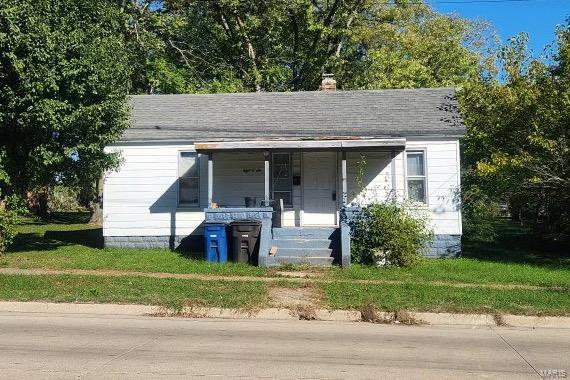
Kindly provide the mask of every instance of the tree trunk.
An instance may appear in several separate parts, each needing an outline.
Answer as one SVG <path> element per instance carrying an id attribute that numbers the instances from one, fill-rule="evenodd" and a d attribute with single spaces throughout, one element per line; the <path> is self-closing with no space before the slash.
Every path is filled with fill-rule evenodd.
<path id="1" fill-rule="evenodd" d="M 89 223 L 97 225 L 102 225 L 103 221 L 103 190 L 104 178 L 102 174 L 98 180 L 97 179 L 96 186 L 96 194 L 95 198 L 91 203 L 91 208 L 92 214 Z"/>
<path id="2" fill-rule="evenodd" d="M 262 87 L 261 82 L 262 80 L 260 72 L 258 68 L 257 61 L 257 55 L 251 39 L 246 31 L 245 25 L 240 17 L 236 11 L 234 11 L 234 15 L 236 20 L 244 39 L 244 43 L 253 68 L 254 77 L 254 81 L 256 92 L 262 92 Z"/>

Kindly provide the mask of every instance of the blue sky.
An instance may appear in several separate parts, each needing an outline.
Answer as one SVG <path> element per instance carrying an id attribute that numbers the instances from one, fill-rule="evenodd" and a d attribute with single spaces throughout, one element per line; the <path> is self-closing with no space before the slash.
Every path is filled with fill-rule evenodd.
<path id="1" fill-rule="evenodd" d="M 468 19 L 485 19 L 491 22 L 497 31 L 503 43 L 511 36 L 523 31 L 529 33 L 529 48 L 533 51 L 533 55 L 537 57 L 543 52 L 544 46 L 553 42 L 555 38 L 555 25 L 563 24 L 570 15 L 570 0 L 523 0 L 519 1 L 491 0 L 428 0 L 440 13 L 455 13 Z"/>

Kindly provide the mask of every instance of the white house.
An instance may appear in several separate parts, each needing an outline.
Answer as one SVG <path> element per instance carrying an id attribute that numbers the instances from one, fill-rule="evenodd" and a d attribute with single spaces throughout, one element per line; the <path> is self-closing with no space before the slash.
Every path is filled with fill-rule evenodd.
<path id="1" fill-rule="evenodd" d="M 106 149 L 122 154 L 122 163 L 118 169 L 106 174 L 104 185 L 104 241 L 108 247 L 187 247 L 200 250 L 204 220 L 252 218 L 263 220 L 259 265 L 306 261 L 317 264 L 329 264 L 334 260 L 347 266 L 349 258 L 348 234 L 342 228 L 343 211 L 353 204 L 386 199 L 391 195 L 413 202 L 428 213 L 436 236 L 430 252 L 431 256 L 449 256 L 459 252 L 462 229 L 460 209 L 456 203 L 460 182 L 459 140 L 466 131 L 460 118 L 454 88 L 367 91 L 334 91 L 189 95 L 144 95 L 131 97 L 132 111 L 131 124 L 120 141 Z M 283 199 L 284 209 L 278 221 L 262 203 L 274 199 Z M 255 207 L 246 208 L 246 196 Z"/>

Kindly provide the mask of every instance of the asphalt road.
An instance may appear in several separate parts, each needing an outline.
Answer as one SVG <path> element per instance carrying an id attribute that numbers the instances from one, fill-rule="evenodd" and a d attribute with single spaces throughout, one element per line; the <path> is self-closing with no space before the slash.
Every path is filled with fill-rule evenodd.
<path id="1" fill-rule="evenodd" d="M 570 329 L 546 329 L 422 326 L 417 327 L 341 322 L 181 319 L 84 314 L 78 315 L 0 312 L 0 378 L 13 379 L 33 378 L 94 379 L 117 378 L 191 378 L 325 378 L 342 379 L 349 378 L 390 379 L 431 378 L 435 379 L 454 378 L 540 379 L 540 370 L 557 369 L 570 370 Z"/>

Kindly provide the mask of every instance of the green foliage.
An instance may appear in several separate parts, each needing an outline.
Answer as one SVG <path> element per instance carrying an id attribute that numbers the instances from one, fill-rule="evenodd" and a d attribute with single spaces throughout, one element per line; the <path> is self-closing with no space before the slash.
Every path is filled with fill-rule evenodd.
<path id="1" fill-rule="evenodd" d="M 487 25 L 473 23 L 457 17 L 438 14 L 427 5 L 405 1 L 383 2 L 372 0 L 346 0 L 342 1 L 306 0 L 283 1 L 279 0 L 221 0 L 203 1 L 169 0 L 162 1 L 142 0 L 122 6 L 130 18 L 126 32 L 133 61 L 133 86 L 135 92 L 152 93 L 317 90 L 324 72 L 335 72 L 341 88 L 347 89 L 364 88 L 368 89 L 458 85 L 478 73 L 480 64 L 485 60 L 484 48 L 489 41 Z"/>
<path id="2" fill-rule="evenodd" d="M 556 239 L 570 239 L 570 115 L 570 26 L 558 30 L 558 53 L 553 56 L 552 64 L 531 58 L 526 46 L 527 36 L 523 34 L 511 39 L 510 43 L 500 51 L 498 57 L 500 77 L 481 78 L 466 85 L 460 93 L 463 117 L 468 127 L 468 133 L 463 142 L 463 162 L 466 169 L 463 182 L 464 187 L 476 187 L 487 196 L 486 202 L 507 202 L 513 216 L 519 217 L 521 221 L 531 223 L 537 230 Z"/>
<path id="3" fill-rule="evenodd" d="M 51 188 L 50 190 L 48 202 L 49 206 L 49 210 L 53 212 L 70 212 L 85 211 L 85 207 L 78 202 L 81 197 L 78 190 L 63 186 L 59 185 Z"/>
<path id="4" fill-rule="evenodd" d="M 17 222 L 15 213 L 0 206 L 0 256 L 2 256 L 6 251 L 8 247 L 12 244 L 13 240 L 17 233 L 15 227 L 16 222 Z"/>
<path id="5" fill-rule="evenodd" d="M 2 256 L 13 242 L 14 238 L 17 234 L 16 224 L 18 223 L 18 215 L 23 214 L 27 209 L 20 198 L 14 195 L 6 197 L 2 197 L 2 193 L 0 193 L 0 256 Z"/>
<path id="6" fill-rule="evenodd" d="M 493 201 L 489 196 L 476 186 L 472 186 L 463 190 L 461 195 L 462 199 L 463 237 L 471 240 L 493 242 L 496 237 L 495 220 L 500 214 L 500 208 L 497 202 Z"/>
<path id="7" fill-rule="evenodd" d="M 390 201 L 386 203 L 374 203 L 364 207 L 358 218 L 353 222 L 352 231 L 353 235 L 351 252 L 353 262 L 365 264 L 378 264 L 398 266 L 412 266 L 420 261 L 423 253 L 431 242 L 433 234 L 428 225 L 427 220 L 419 215 L 412 215 L 410 211 L 394 201 Z"/>
<path id="8" fill-rule="evenodd" d="M 2 177 L 10 179 L 0 184 L 5 193 L 16 193 L 24 196 L 28 191 L 58 183 L 73 184 L 91 181 L 103 170 L 109 168 L 116 162 L 116 158 L 103 152 L 103 148 L 117 139 L 126 126 L 127 110 L 125 101 L 130 71 L 124 40 L 120 32 L 126 20 L 119 8 L 104 0 L 64 0 L 55 2 L 47 0 L 5 0 L 0 6 L 0 150 Z"/>

